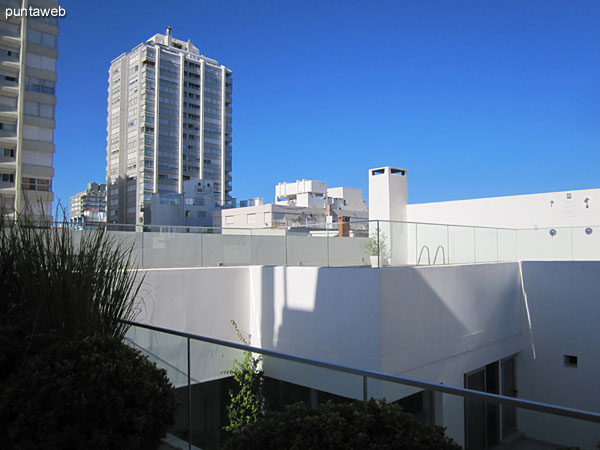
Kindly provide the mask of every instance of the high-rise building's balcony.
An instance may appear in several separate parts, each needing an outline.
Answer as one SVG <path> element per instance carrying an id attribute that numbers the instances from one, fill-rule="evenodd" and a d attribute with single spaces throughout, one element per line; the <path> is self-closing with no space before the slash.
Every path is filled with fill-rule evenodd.
<path id="1" fill-rule="evenodd" d="M 7 47 L 17 49 L 19 49 L 21 44 L 21 40 L 19 36 L 14 36 L 3 34 L 0 38 L 0 43 L 3 47 Z"/>
<path id="2" fill-rule="evenodd" d="M 0 69 L 15 73 L 18 73 L 20 69 L 20 64 L 18 60 L 19 59 L 15 60 L 6 60 L 0 61 Z"/>

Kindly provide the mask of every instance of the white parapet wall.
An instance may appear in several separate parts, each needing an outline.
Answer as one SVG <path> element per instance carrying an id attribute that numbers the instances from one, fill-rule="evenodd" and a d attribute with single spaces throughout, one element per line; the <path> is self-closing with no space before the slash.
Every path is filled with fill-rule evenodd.
<path id="1" fill-rule="evenodd" d="M 600 317 L 598 262 L 571 262 L 523 263 L 504 263 L 424 267 L 403 267 L 372 270 L 348 268 L 249 266 L 218 268 L 143 269 L 145 294 L 139 321 L 163 327 L 238 342 L 230 320 L 235 320 L 242 331 L 250 334 L 252 345 L 319 360 L 464 387 L 464 374 L 516 354 L 517 387 L 520 398 L 596 411 L 600 408 L 600 399 L 595 390 L 600 350 L 595 338 Z M 302 385 L 350 397 L 362 398 L 362 380 L 355 376 L 339 376 L 331 372 L 265 358 L 264 368 L 268 375 Z M 532 438 L 588 447 L 600 438 L 597 427 L 534 414 L 518 410 L 518 428 Z M 199 381 L 223 377 L 237 353 L 205 344 L 194 344 L 192 380 Z M 464 443 L 464 404 L 461 398 L 446 395 L 436 400 L 438 420 L 459 443 Z M 156 337 L 152 342 L 147 336 L 142 339 L 158 357 L 166 351 L 176 353 L 175 359 L 184 365 L 183 343 Z M 369 395 L 394 399 L 413 393 L 414 389 L 399 389 L 378 382 L 369 382 Z M 578 367 L 565 366 L 565 354 L 578 357 Z M 167 367 L 173 375 L 181 377 L 180 370 Z"/>
<path id="2" fill-rule="evenodd" d="M 596 226 L 600 225 L 600 189 L 587 189 L 567 191 L 487 198 L 474 199 L 407 205 L 407 220 L 414 222 L 423 222 L 475 226 L 481 226 L 507 228 L 518 228 L 581 227 Z"/>

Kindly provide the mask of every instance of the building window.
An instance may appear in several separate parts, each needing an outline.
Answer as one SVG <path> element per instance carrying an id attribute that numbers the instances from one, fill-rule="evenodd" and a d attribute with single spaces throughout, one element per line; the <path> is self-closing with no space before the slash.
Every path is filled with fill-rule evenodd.
<path id="1" fill-rule="evenodd" d="M 16 124 L 12 124 L 4 123 L 0 122 L 0 130 L 12 132 L 16 132 Z"/>
<path id="2" fill-rule="evenodd" d="M 52 143 L 54 130 L 31 125 L 23 125 L 23 137 L 29 140 L 45 142 Z"/>
<path id="3" fill-rule="evenodd" d="M 44 93 L 45 94 L 54 95 L 55 89 L 54 82 L 47 80 L 31 77 L 26 77 L 25 89 L 32 92 Z"/>
<path id="4" fill-rule="evenodd" d="M 54 108 L 52 105 L 42 104 L 36 102 L 32 102 L 26 101 L 24 107 L 25 114 L 35 116 L 51 119 L 55 118 L 54 117 Z"/>
<path id="5" fill-rule="evenodd" d="M 50 192 L 51 190 L 51 180 L 47 179 L 42 179 L 27 177 L 23 177 L 22 189 L 26 190 L 30 190 Z"/>
<path id="6" fill-rule="evenodd" d="M 247 214 L 247 223 L 250 224 L 255 224 L 256 222 L 256 214 L 254 213 L 250 214 Z"/>
<path id="7" fill-rule="evenodd" d="M 232 225 L 234 222 L 234 216 L 226 216 L 226 224 L 228 225 Z"/>
<path id="8" fill-rule="evenodd" d="M 56 36 L 46 33 L 41 32 L 30 28 L 27 32 L 27 41 L 38 45 L 50 48 L 56 48 Z"/>
<path id="9" fill-rule="evenodd" d="M 3 173 L 2 175 L 1 173 L 1 181 L 7 183 L 14 183 L 14 174 Z"/>
<path id="10" fill-rule="evenodd" d="M 56 71 L 56 59 L 45 56 L 40 55 L 33 53 L 27 53 L 26 57 L 27 65 L 33 68 L 54 72 Z"/>

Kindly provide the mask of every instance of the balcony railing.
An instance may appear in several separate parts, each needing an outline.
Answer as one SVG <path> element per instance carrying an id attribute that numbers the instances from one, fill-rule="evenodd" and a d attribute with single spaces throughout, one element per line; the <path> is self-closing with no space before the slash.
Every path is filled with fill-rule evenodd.
<path id="1" fill-rule="evenodd" d="M 234 360 L 243 361 L 245 351 L 262 357 L 262 369 L 266 378 L 279 383 L 280 390 L 270 390 L 270 395 L 281 395 L 286 386 L 293 386 L 296 399 L 300 390 L 307 390 L 311 399 L 334 396 L 352 399 L 385 398 L 388 402 L 397 401 L 425 392 L 433 400 L 432 411 L 424 416 L 426 420 L 447 427 L 447 434 L 460 441 L 463 436 L 467 439 L 478 423 L 469 422 L 468 414 L 464 414 L 464 407 L 473 411 L 484 410 L 492 405 L 498 413 L 499 441 L 519 433 L 525 439 L 548 441 L 550 430 L 560 430 L 561 445 L 593 447 L 600 435 L 600 413 L 576 409 L 513 397 L 493 394 L 370 370 L 356 368 L 192 334 L 136 323 L 131 324 L 125 341 L 140 350 L 161 368 L 165 369 L 172 384 L 176 387 L 181 402 L 171 434 L 186 442 L 188 448 L 219 449 L 224 435 L 222 431 L 225 405 L 219 400 L 210 400 L 209 392 L 215 392 L 218 383 L 229 376 L 225 372 L 232 368 Z M 286 399 L 268 398 L 268 402 L 281 404 Z"/>
<path id="2" fill-rule="evenodd" d="M 356 221 L 340 223 L 302 223 L 301 219 L 278 219 L 280 226 L 269 228 L 228 228 L 109 224 L 105 227 L 118 238 L 132 242 L 139 266 L 143 268 L 172 267 L 199 267 L 261 265 L 343 267 L 390 267 L 410 265 L 436 265 L 486 263 L 531 260 L 600 260 L 600 226 L 594 225 L 580 227 L 524 229 L 491 228 L 423 223 L 378 221 Z"/>

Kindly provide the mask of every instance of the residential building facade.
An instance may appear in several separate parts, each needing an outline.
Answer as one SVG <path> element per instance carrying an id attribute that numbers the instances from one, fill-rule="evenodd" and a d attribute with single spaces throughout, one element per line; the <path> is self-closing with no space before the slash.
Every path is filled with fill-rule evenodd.
<path id="1" fill-rule="evenodd" d="M 3 14 L 0 18 L 0 206 L 5 214 L 11 216 L 26 209 L 36 216 L 43 214 L 50 216 L 53 202 L 52 181 L 54 174 L 53 163 L 56 95 L 55 90 L 57 79 L 56 64 L 58 56 L 57 39 L 59 33 L 57 17 L 48 16 L 44 17 L 7 17 Z M 8 8 L 29 8 L 29 1 L 3 1 Z M 38 0 L 34 5 L 41 7 L 58 7 L 58 1 Z"/>
<path id="2" fill-rule="evenodd" d="M 70 220 L 72 224 L 84 226 L 90 224 L 98 224 L 106 222 L 106 184 L 101 184 L 93 182 L 88 184 L 87 189 L 70 198 Z"/>
<path id="3" fill-rule="evenodd" d="M 368 219 L 368 210 L 360 189 L 342 187 L 328 188 L 326 182 L 304 179 L 289 183 L 278 183 L 275 188 L 275 203 L 265 205 L 262 198 L 253 199 L 246 201 L 240 201 L 240 208 L 225 209 L 219 212 L 222 228 L 228 228 L 297 227 L 327 225 L 333 228 L 333 223 L 356 221 L 364 221 Z"/>
<path id="4" fill-rule="evenodd" d="M 164 35 L 158 34 L 112 61 L 109 72 L 107 139 L 107 219 L 111 223 L 159 224 L 160 218 L 152 216 L 152 195 L 183 195 L 187 180 L 203 180 L 212 190 L 215 207 L 226 207 L 234 202 L 231 196 L 232 148 L 232 71 L 216 61 L 202 55 L 192 43 L 172 38 L 170 27 Z M 207 220 L 212 222 L 212 214 L 206 214 Z"/>

